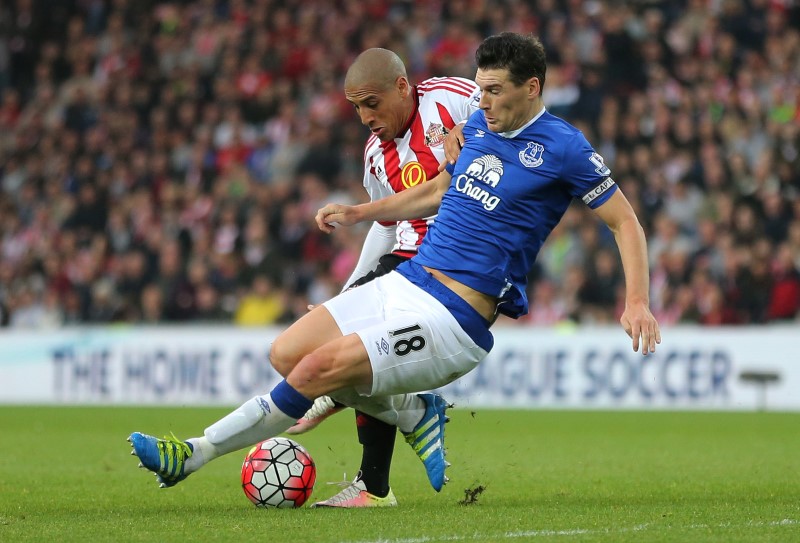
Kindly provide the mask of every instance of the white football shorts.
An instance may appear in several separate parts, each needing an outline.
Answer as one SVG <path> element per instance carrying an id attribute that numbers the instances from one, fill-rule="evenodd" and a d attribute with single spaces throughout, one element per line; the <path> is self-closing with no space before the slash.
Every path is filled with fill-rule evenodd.
<path id="1" fill-rule="evenodd" d="M 431 390 L 444 386 L 474 369 L 487 354 L 462 328 L 454 316 L 439 300 L 398 273 L 392 272 L 363 285 L 345 292 L 324 303 L 344 335 L 358 334 L 368 352 L 373 372 L 372 387 L 359 387 L 358 392 L 365 396 L 407 393 Z"/>

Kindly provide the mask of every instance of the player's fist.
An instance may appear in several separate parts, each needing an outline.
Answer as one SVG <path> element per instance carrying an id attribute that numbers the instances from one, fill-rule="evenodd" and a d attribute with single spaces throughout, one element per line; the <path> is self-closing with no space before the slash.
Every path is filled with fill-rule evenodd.
<path id="1" fill-rule="evenodd" d="M 334 230 L 337 225 L 350 226 L 360 221 L 355 206 L 350 206 L 346 205 L 329 203 L 319 209 L 316 215 L 315 220 L 318 226 L 323 232 L 330 233 Z"/>

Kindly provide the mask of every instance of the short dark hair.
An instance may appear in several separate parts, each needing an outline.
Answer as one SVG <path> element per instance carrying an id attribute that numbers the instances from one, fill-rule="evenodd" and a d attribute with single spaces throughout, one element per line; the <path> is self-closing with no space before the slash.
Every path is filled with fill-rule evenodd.
<path id="1" fill-rule="evenodd" d="M 477 67 L 484 70 L 491 69 L 507 69 L 510 74 L 510 79 L 515 85 L 519 86 L 532 77 L 538 77 L 541 90 L 545 85 L 546 65 L 546 56 L 544 47 L 539 39 L 532 35 L 523 35 L 512 32 L 504 32 L 488 37 L 481 43 L 476 52 L 475 57 Z"/>

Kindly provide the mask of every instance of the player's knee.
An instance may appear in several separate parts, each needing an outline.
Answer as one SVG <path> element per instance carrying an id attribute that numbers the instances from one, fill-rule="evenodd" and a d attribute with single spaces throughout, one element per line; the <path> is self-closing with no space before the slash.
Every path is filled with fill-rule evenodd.
<path id="1" fill-rule="evenodd" d="M 281 335 L 270 345 L 269 359 L 272 366 L 281 376 L 286 377 L 299 362 L 302 358 L 302 354 L 298 352 L 296 348 L 287 341 Z"/>
<path id="2" fill-rule="evenodd" d="M 303 357 L 301 361 L 293 367 L 291 371 L 299 380 L 307 382 L 323 382 L 331 377 L 332 371 L 332 361 L 318 352 L 314 352 Z"/>
<path id="3" fill-rule="evenodd" d="M 340 382 L 334 369 L 332 360 L 318 352 L 314 352 L 305 356 L 297 365 L 293 367 L 286 379 L 297 391 L 309 398 L 315 398 L 341 388 L 345 383 Z"/>

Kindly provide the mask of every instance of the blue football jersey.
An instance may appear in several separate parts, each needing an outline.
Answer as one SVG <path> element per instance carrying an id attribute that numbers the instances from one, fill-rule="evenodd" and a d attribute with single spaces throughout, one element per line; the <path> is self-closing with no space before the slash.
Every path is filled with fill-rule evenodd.
<path id="1" fill-rule="evenodd" d="M 464 128 L 465 144 L 455 165 L 447 168 L 453 179 L 442 200 L 437 219 L 431 228 L 414 259 L 416 263 L 433 268 L 478 291 L 499 298 L 499 312 L 516 318 L 527 313 L 528 304 L 526 292 L 527 276 L 544 241 L 562 217 L 573 198 L 579 198 L 591 208 L 596 208 L 606 201 L 617 188 L 610 176 L 610 171 L 579 130 L 565 121 L 544 111 L 520 130 L 502 135 L 488 130 L 482 110 L 470 117 Z"/>

